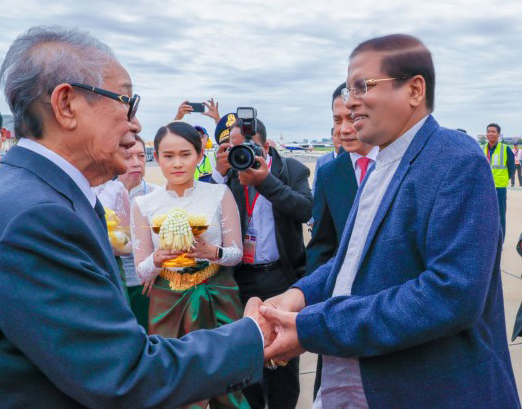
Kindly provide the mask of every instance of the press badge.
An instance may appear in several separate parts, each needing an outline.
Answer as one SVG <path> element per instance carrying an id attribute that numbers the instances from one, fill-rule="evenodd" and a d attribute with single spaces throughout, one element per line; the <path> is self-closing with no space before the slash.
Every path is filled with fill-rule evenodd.
<path id="1" fill-rule="evenodd" d="M 250 228 L 247 228 L 247 232 L 244 237 L 243 246 L 243 255 L 242 262 L 248 264 L 254 264 L 256 249 L 258 238 L 256 231 Z"/>

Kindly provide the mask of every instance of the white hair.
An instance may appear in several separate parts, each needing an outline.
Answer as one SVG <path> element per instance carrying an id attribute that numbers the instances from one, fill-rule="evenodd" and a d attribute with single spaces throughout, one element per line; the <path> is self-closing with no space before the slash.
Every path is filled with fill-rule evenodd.
<path id="1" fill-rule="evenodd" d="M 56 86 L 63 83 L 82 83 L 97 87 L 102 87 L 104 80 L 104 67 L 115 60 L 115 56 L 109 47 L 100 41 L 94 38 L 87 32 L 74 28 L 55 26 L 37 26 L 20 35 L 11 45 L 2 64 L 0 71 L 0 81 L 4 86 L 5 97 L 13 114 L 16 138 L 26 137 L 41 138 L 43 134 L 43 127 L 42 120 L 32 104 L 42 96 L 51 94 Z M 90 95 L 86 94 L 87 98 L 96 98 L 94 94 Z"/>

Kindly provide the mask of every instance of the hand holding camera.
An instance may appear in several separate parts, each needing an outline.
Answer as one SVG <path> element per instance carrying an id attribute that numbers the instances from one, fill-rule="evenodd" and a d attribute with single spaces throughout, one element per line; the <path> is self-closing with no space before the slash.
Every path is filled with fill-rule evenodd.
<path id="1" fill-rule="evenodd" d="M 215 169 L 223 176 L 225 176 L 231 167 L 228 160 L 228 150 L 232 145 L 229 143 L 222 143 L 219 147 L 216 156 L 216 164 Z"/>
<path id="2" fill-rule="evenodd" d="M 268 165 L 265 160 L 262 156 L 254 157 L 255 161 L 259 164 L 259 168 L 249 168 L 243 171 L 238 172 L 238 177 L 241 185 L 248 186 L 257 186 L 261 184 L 265 180 L 269 173 L 269 169 Z"/>
<path id="3" fill-rule="evenodd" d="M 229 151 L 228 156 L 228 161 L 231 167 L 238 171 L 244 171 L 250 168 L 257 169 L 260 167 L 260 162 L 256 160 L 256 157 L 263 157 L 263 152 L 262 147 L 258 144 L 252 141 L 252 137 L 257 134 L 257 119 L 256 110 L 251 107 L 238 107 L 237 112 L 237 123 L 242 135 L 244 136 L 245 140 L 242 144 L 233 146 Z"/>

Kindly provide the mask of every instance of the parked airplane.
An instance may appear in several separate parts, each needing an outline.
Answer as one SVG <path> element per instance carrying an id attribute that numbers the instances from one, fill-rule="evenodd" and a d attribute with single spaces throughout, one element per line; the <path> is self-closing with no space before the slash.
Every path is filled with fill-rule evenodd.
<path id="1" fill-rule="evenodd" d="M 313 151 L 314 147 L 310 144 L 302 144 L 290 143 L 282 146 L 285 149 L 292 151 Z"/>

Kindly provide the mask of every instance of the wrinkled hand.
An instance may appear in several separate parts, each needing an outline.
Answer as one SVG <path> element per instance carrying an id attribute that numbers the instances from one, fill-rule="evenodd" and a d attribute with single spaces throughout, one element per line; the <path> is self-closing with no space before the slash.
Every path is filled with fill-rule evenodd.
<path id="1" fill-rule="evenodd" d="M 227 143 L 222 143 L 219 147 L 216 154 L 216 165 L 215 169 L 223 176 L 225 176 L 230 168 L 231 168 L 229 163 L 228 160 L 228 153 L 227 149 L 231 147 L 231 144 Z"/>
<path id="2" fill-rule="evenodd" d="M 216 246 L 211 244 L 207 242 L 205 238 L 201 237 L 197 237 L 195 243 L 194 243 L 192 251 L 186 254 L 187 257 L 202 259 L 212 260 L 216 258 L 217 248 Z"/>
<path id="3" fill-rule="evenodd" d="M 306 304 L 304 295 L 300 289 L 296 288 L 292 288 L 281 294 L 274 297 L 268 299 L 264 301 L 264 305 L 283 311 L 288 312 L 300 312 L 304 308 Z"/>
<path id="4" fill-rule="evenodd" d="M 161 268 L 163 263 L 167 260 L 175 258 L 183 253 L 184 252 L 172 252 L 158 249 L 153 253 L 154 264 L 156 268 Z"/>
<path id="5" fill-rule="evenodd" d="M 262 332 L 264 339 L 264 343 L 265 349 L 270 346 L 276 336 L 274 331 L 273 324 L 267 321 L 264 316 L 260 314 L 260 309 L 263 303 L 261 299 L 256 297 L 254 297 L 249 299 L 245 307 L 243 317 L 250 317 L 256 321 L 260 328 Z"/>
<path id="6" fill-rule="evenodd" d="M 269 173 L 269 169 L 267 164 L 264 158 L 255 156 L 255 159 L 260 163 L 260 167 L 257 169 L 250 168 L 244 171 L 239 171 L 238 175 L 241 185 L 248 186 L 257 186 L 261 184 L 267 177 Z"/>
<path id="7" fill-rule="evenodd" d="M 174 120 L 182 120 L 185 114 L 190 114 L 193 110 L 193 108 L 189 105 L 188 104 L 189 101 L 187 100 L 185 101 L 183 101 L 178 108 L 178 110 Z"/>
<path id="8" fill-rule="evenodd" d="M 202 102 L 207 108 L 207 112 L 201 114 L 207 116 L 214 119 L 216 123 L 217 124 L 221 118 L 219 114 L 218 107 L 219 103 L 217 101 L 215 104 L 213 98 L 212 98 L 206 102 Z"/>
<path id="9" fill-rule="evenodd" d="M 285 312 L 266 306 L 261 306 L 259 310 L 262 315 L 273 327 L 276 334 L 275 338 L 269 345 L 265 345 L 264 356 L 265 361 L 273 360 L 276 362 L 287 361 L 306 352 L 299 342 L 296 324 L 297 312 Z"/>

